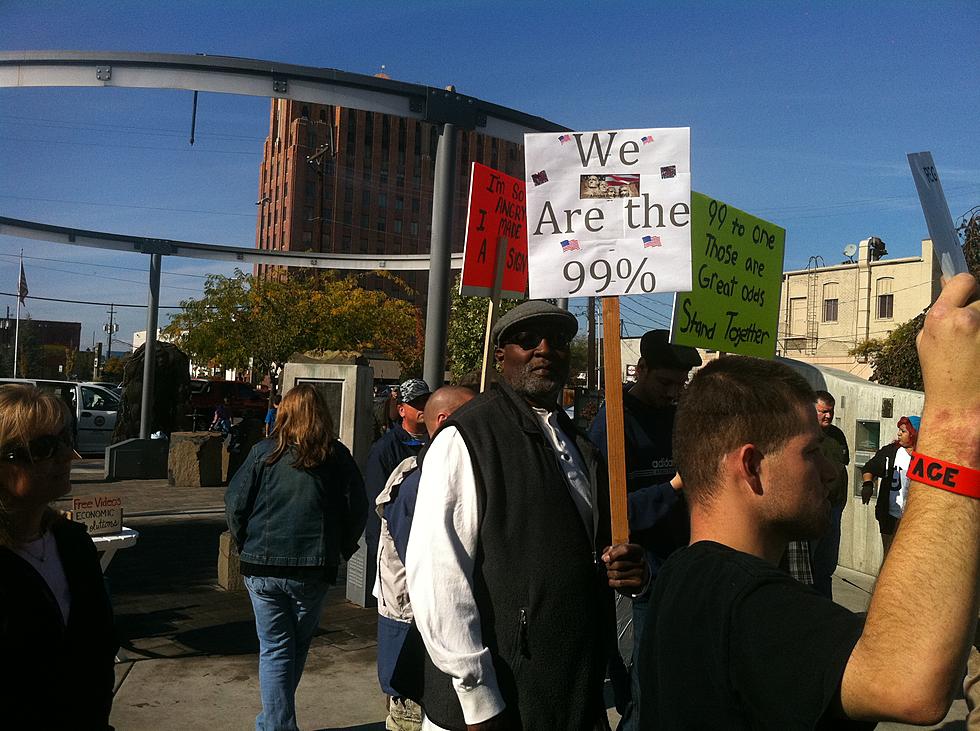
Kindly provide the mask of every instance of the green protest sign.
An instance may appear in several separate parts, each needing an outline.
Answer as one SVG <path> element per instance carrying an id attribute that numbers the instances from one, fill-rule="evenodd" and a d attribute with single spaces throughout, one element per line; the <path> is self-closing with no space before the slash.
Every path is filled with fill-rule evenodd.
<path id="1" fill-rule="evenodd" d="M 671 339 L 673 343 L 771 359 L 775 353 L 785 239 L 785 230 L 771 223 L 698 193 L 692 192 L 691 218 L 693 291 L 675 295 Z"/>

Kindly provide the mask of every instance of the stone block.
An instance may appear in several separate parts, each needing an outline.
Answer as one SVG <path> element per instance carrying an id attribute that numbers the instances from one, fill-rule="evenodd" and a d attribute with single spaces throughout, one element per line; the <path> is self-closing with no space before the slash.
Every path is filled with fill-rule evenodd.
<path id="1" fill-rule="evenodd" d="M 171 486 L 190 486 L 194 487 L 217 486 L 222 485 L 222 434 L 207 432 L 176 432 L 171 435 L 168 462 L 168 481 Z"/>
<path id="2" fill-rule="evenodd" d="M 239 591 L 245 589 L 240 569 L 240 560 L 238 551 L 230 532 L 226 531 L 221 534 L 219 541 L 219 549 L 217 570 L 219 586 L 228 591 Z"/>

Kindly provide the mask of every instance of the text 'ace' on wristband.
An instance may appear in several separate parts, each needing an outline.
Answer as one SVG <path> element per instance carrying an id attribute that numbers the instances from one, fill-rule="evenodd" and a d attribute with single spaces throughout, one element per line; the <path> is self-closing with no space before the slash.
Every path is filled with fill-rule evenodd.
<path id="1" fill-rule="evenodd" d="M 974 469 L 913 452 L 907 475 L 911 480 L 959 494 L 980 499 L 980 470 Z"/>

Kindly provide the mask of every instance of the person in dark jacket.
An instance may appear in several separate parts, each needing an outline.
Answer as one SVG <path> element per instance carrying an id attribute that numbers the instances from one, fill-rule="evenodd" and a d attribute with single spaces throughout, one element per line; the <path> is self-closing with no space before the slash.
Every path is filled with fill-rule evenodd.
<path id="1" fill-rule="evenodd" d="M 87 731 L 110 729 L 115 654 L 118 648 L 112 614 L 95 547 L 85 528 L 49 507 L 49 503 L 69 492 L 71 461 L 75 455 L 71 441 L 71 417 L 63 401 L 30 385 L 13 384 L 0 387 L 0 655 L 4 669 L 0 686 L 0 727 L 14 729 L 83 729 Z"/>
<path id="2" fill-rule="evenodd" d="M 290 731 L 297 729 L 294 697 L 329 586 L 336 581 L 340 561 L 353 555 L 366 518 L 367 505 L 362 478 L 349 450 L 336 439 L 333 423 L 322 396 L 312 385 L 300 384 L 288 392 L 281 401 L 272 438 L 258 443 L 229 484 L 225 497 L 227 523 L 241 556 L 241 570 L 253 607 L 260 647 L 259 676 L 262 710 L 256 720 L 256 731 L 267 729 Z"/>
<path id="3" fill-rule="evenodd" d="M 603 687 L 609 647 L 614 642 L 615 620 L 611 587 L 634 594 L 643 588 L 647 579 L 642 547 L 630 544 L 611 545 L 607 470 L 601 454 L 572 424 L 557 401 L 569 373 L 570 342 L 578 327 L 575 316 L 546 302 L 530 301 L 517 306 L 499 319 L 491 334 L 502 375 L 498 385 L 458 409 L 443 425 L 426 452 L 407 551 L 406 575 L 413 613 L 425 648 L 422 704 L 428 728 L 476 731 L 503 729 L 553 729 L 587 731 L 606 727 Z"/>
<path id="4" fill-rule="evenodd" d="M 423 414 L 426 402 L 431 394 L 429 386 L 422 379 L 408 379 L 399 386 L 397 409 L 400 421 L 394 424 L 373 444 L 365 466 L 365 483 L 369 502 L 373 506 L 386 484 L 392 472 L 401 462 L 410 457 L 417 457 L 427 440 Z M 366 561 L 367 572 L 366 583 L 369 587 L 374 585 L 381 524 L 377 514 L 372 510 L 369 514 L 364 534 L 367 548 Z"/>

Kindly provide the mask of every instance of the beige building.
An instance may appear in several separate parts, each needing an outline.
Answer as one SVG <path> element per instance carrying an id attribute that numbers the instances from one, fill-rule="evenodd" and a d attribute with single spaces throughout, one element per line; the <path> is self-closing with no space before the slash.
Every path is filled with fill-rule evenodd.
<path id="1" fill-rule="evenodd" d="M 807 269 L 784 272 L 781 294 L 777 354 L 809 363 L 843 370 L 861 378 L 868 378 L 871 374 L 870 366 L 847 353 L 868 339 L 884 339 L 897 327 L 921 313 L 939 295 L 941 270 L 930 239 L 923 239 L 921 256 L 891 259 L 884 258 L 884 243 L 872 236 L 844 253 L 856 260 L 830 266 L 819 266 L 822 262 L 813 260 Z"/>

